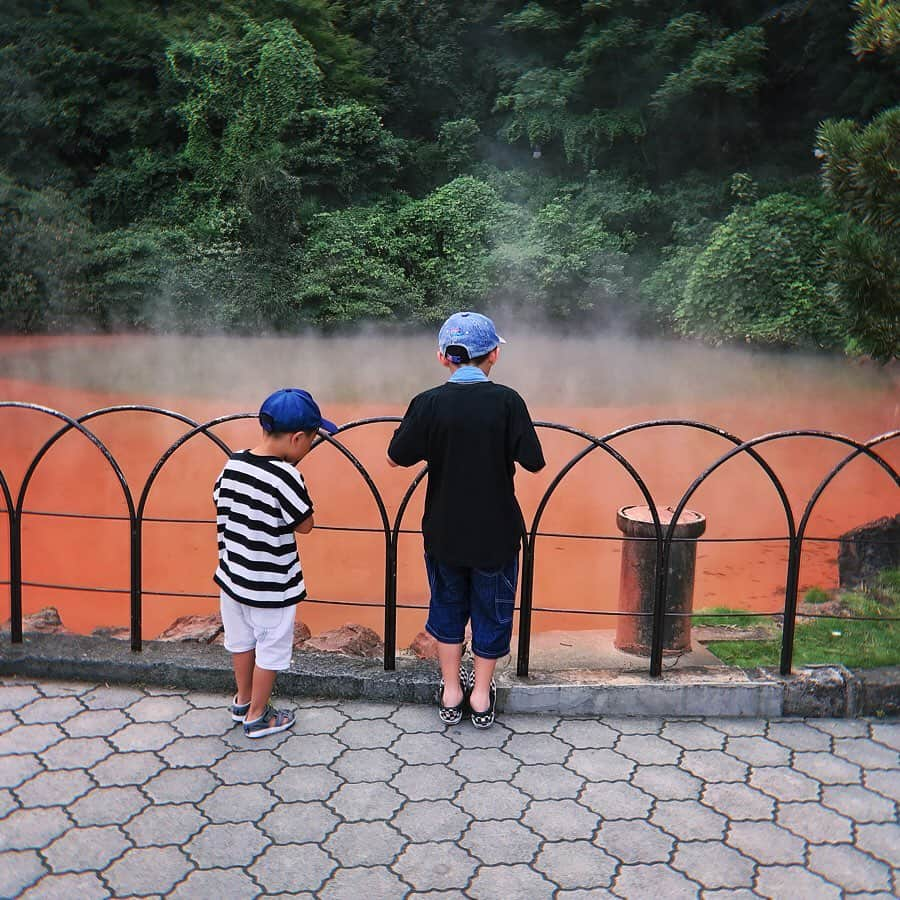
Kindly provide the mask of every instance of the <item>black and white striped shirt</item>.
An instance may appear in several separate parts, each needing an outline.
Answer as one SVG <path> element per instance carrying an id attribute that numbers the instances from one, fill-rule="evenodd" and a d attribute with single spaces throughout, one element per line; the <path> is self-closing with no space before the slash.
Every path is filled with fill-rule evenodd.
<path id="1" fill-rule="evenodd" d="M 312 503 L 301 475 L 293 465 L 275 457 L 258 456 L 247 450 L 231 455 L 215 484 L 213 495 L 217 510 L 217 526 L 219 563 L 213 579 L 226 594 L 238 602 L 255 607 L 284 607 L 294 605 L 305 597 L 306 592 L 294 529 L 313 513 Z"/>

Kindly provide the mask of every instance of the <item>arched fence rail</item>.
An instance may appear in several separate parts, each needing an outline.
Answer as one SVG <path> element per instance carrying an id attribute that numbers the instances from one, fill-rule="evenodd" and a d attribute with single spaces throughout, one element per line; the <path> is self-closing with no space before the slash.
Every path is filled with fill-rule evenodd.
<path id="1" fill-rule="evenodd" d="M 781 673 L 788 674 L 791 670 L 803 541 L 838 541 L 834 538 L 809 537 L 806 532 L 812 513 L 826 490 L 851 461 L 863 456 L 882 469 L 900 497 L 900 474 L 877 450 L 900 435 L 897 429 L 861 442 L 839 434 L 809 430 L 781 431 L 746 440 L 712 425 L 684 419 L 666 419 L 639 423 L 599 436 L 559 423 L 537 421 L 536 428 L 568 433 L 584 444 L 554 475 L 540 499 L 531 522 L 525 524 L 519 609 L 517 675 L 528 676 L 533 612 L 554 613 L 647 616 L 652 619 L 649 673 L 656 678 L 662 674 L 664 625 L 667 617 L 692 615 L 665 610 L 672 543 L 683 539 L 675 537 L 675 523 L 695 493 L 717 470 L 736 457 L 747 456 L 762 470 L 784 510 L 786 535 L 739 538 L 702 538 L 703 542 L 787 542 L 788 551 L 783 608 L 765 613 L 736 611 L 722 616 L 783 615 Z M 144 590 L 142 580 L 143 525 L 148 522 L 174 524 L 214 524 L 212 519 L 146 517 L 147 502 L 159 474 L 179 448 L 200 436 L 227 456 L 232 450 L 213 430 L 228 422 L 256 418 L 254 413 L 236 413 L 200 423 L 182 414 L 153 406 L 127 405 L 102 408 L 75 419 L 54 409 L 24 402 L 3 401 L 0 410 L 25 410 L 58 420 L 62 425 L 43 443 L 31 459 L 15 496 L 0 466 L 0 494 L 8 523 L 9 576 L 10 600 L 10 636 L 13 643 L 22 642 L 23 586 L 79 591 L 126 594 L 130 597 L 130 634 L 132 651 L 142 650 L 142 609 L 144 596 L 169 596 L 189 598 L 217 598 L 219 594 Z M 652 541 L 655 545 L 655 575 L 651 612 L 644 613 L 535 606 L 534 579 L 538 537 L 596 540 Z M 106 588 L 27 581 L 22 578 L 22 523 L 24 515 L 128 521 L 130 532 L 130 576 L 128 588 Z M 603 453 L 626 473 L 650 510 L 655 537 L 645 538 L 540 531 L 540 522 L 557 489 L 572 469 L 597 450 Z M 105 458 L 122 490 L 124 515 L 101 515 L 25 509 L 28 488 L 41 463 L 58 440 L 72 430 L 81 435 Z M 613 445 L 617 438 L 639 431 L 676 427 L 697 430 L 718 436 L 730 447 L 697 475 L 675 505 L 669 526 L 661 524 L 659 508 L 637 467 Z M 320 434 L 312 450 L 328 445 L 347 460 L 368 489 L 380 521 L 380 527 L 317 526 L 317 530 L 381 534 L 384 541 L 384 669 L 393 670 L 396 664 L 396 625 L 398 609 L 425 609 L 422 605 L 397 603 L 398 548 L 400 536 L 419 532 L 402 526 L 411 499 L 427 473 L 424 467 L 415 473 L 392 520 L 377 485 L 362 461 L 340 439 L 351 430 L 373 425 L 400 422 L 398 417 L 376 417 L 353 421 L 341 426 L 335 435 Z M 110 449 L 85 424 L 99 418 L 122 413 L 137 413 L 165 417 L 179 422 L 187 428 L 158 458 L 138 493 L 133 491 Z M 806 503 L 798 523 L 783 484 L 756 448 L 798 438 L 826 441 L 847 447 L 848 452 L 824 477 Z M 323 599 L 305 602 L 366 608 L 373 604 Z"/>

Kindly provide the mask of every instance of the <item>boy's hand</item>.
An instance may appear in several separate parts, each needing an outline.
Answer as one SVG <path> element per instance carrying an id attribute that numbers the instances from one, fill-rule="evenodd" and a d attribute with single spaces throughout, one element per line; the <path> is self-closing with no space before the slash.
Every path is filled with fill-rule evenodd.
<path id="1" fill-rule="evenodd" d="M 308 534 L 314 529 L 314 515 L 310 515 L 295 526 L 294 531 L 298 534 Z"/>

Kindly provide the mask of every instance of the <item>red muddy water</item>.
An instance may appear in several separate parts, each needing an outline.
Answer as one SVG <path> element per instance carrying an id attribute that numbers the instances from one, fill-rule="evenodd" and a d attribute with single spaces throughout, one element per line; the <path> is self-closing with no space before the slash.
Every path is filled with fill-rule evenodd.
<path id="1" fill-rule="evenodd" d="M 893 374 L 837 359 L 762 355 L 611 338 L 539 338 L 521 334 L 512 336 L 492 377 L 520 389 L 536 419 L 560 422 L 599 435 L 633 423 L 677 416 L 702 421 L 747 438 L 783 429 L 821 429 L 863 439 L 900 427 L 900 390 Z M 103 406 L 140 403 L 165 407 L 199 420 L 254 409 L 269 390 L 290 384 L 311 388 L 329 417 L 340 423 L 371 416 L 401 415 L 411 394 L 441 381 L 430 337 L 368 335 L 337 340 L 317 338 L 259 340 L 116 337 L 0 338 L 0 399 L 47 405 L 75 417 Z M 49 512 L 109 516 L 126 515 L 122 491 L 109 465 L 83 437 L 70 432 L 51 449 L 28 488 L 23 534 L 23 579 L 41 584 L 120 589 L 121 594 L 29 586 L 24 589 L 25 613 L 53 604 L 73 631 L 128 624 L 129 532 L 127 521 L 36 515 Z M 723 606 L 775 613 L 783 604 L 787 528 L 778 495 L 752 459 L 731 460 L 697 491 L 689 506 L 707 516 L 708 528 L 699 549 L 694 607 Z M 645 501 L 632 481 L 611 458 L 596 450 L 566 476 L 545 510 L 537 546 L 534 606 L 599 613 L 617 608 L 620 548 L 615 527 L 616 508 Z M 383 630 L 384 538 L 379 534 L 317 530 L 299 541 L 310 598 L 366 604 L 360 608 L 305 604 L 300 615 L 315 633 L 352 620 Z M 143 535 L 144 636 L 151 639 L 179 615 L 214 611 L 216 599 L 177 597 L 181 593 L 214 594 L 215 534 L 211 522 L 166 524 L 148 521 Z M 627 434 L 613 444 L 641 472 L 658 504 L 674 504 L 696 475 L 731 446 L 719 437 L 676 426 Z M 812 538 L 828 538 L 900 508 L 900 492 L 875 464 L 857 459 L 846 468 L 820 500 L 807 531 Z M 150 495 L 146 517 L 212 520 L 211 486 L 224 458 L 211 442 L 199 436 L 180 449 L 163 470 Z M 317 525 L 380 528 L 378 510 L 363 480 L 337 451 L 322 444 L 300 465 L 315 501 Z M 186 430 L 180 422 L 129 411 L 88 423 L 117 459 L 136 497 L 159 455 Z M 835 443 L 795 437 L 759 448 L 785 484 L 797 516 L 820 480 L 849 450 Z M 37 448 L 59 426 L 39 413 L 0 409 L 0 470 L 15 491 Z M 415 471 L 389 469 L 383 455 L 394 425 L 380 424 L 352 430 L 342 439 L 367 467 L 382 493 L 391 519 Z M 528 522 L 553 475 L 585 444 L 574 436 L 540 430 L 549 466 L 536 477 L 519 471 L 516 486 Z M 428 602 L 420 534 L 400 538 L 399 603 L 422 606 Z M 837 585 L 836 544 L 809 540 L 802 555 L 801 588 Z M 533 618 L 538 631 L 615 627 L 611 616 L 539 611 Z M 255 443 L 257 425 L 242 421 L 221 426 L 217 433 L 235 449 Z M 422 610 L 400 610 L 397 646 L 404 647 L 425 622 Z M 0 518 L 0 581 L 8 580 L 7 520 Z M 418 529 L 424 490 L 420 486 L 404 520 L 404 528 Z M 899 439 L 883 447 L 885 459 L 900 467 Z M 771 537 L 764 543 L 717 543 L 717 538 Z M 1 585 L 0 616 L 9 617 L 9 587 Z"/>

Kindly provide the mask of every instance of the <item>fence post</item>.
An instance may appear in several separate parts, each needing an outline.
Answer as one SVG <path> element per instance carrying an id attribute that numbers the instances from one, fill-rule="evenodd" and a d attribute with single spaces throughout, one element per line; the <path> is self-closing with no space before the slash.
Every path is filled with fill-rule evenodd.
<path id="1" fill-rule="evenodd" d="M 795 633 L 795 625 L 799 587 L 800 561 L 802 538 L 797 537 L 790 540 L 786 585 L 780 668 L 781 675 L 786 676 L 792 673 L 793 646 Z"/>
<path id="2" fill-rule="evenodd" d="M 532 613 L 534 557 L 533 542 L 528 540 L 527 533 L 523 537 L 523 556 L 521 586 L 517 662 L 517 676 L 526 678 L 529 674 L 530 652 L 531 619 Z"/>
<path id="3" fill-rule="evenodd" d="M 130 584 L 130 628 L 131 648 L 132 652 L 140 652 L 142 648 L 142 535 L 141 523 L 135 515 L 130 524 L 130 553 L 131 561 Z"/>
<path id="4" fill-rule="evenodd" d="M 659 536 L 655 537 L 656 548 L 656 576 L 654 584 L 654 590 L 651 641 L 650 672 L 651 677 L 661 677 L 662 671 L 665 604 L 667 585 L 668 552 L 670 545 L 665 538 L 661 540 Z"/>
<path id="5" fill-rule="evenodd" d="M 23 643 L 22 575 L 21 518 L 11 509 L 9 530 L 10 550 L 10 593 L 11 643 Z"/>
<path id="6" fill-rule="evenodd" d="M 392 534 L 388 534 L 386 544 L 385 577 L 384 647 L 384 671 L 393 671 L 396 667 L 396 615 L 397 593 L 397 552 Z"/>

